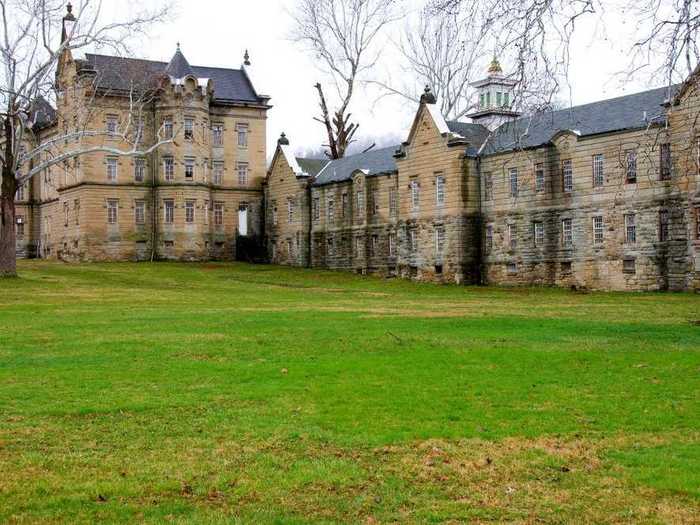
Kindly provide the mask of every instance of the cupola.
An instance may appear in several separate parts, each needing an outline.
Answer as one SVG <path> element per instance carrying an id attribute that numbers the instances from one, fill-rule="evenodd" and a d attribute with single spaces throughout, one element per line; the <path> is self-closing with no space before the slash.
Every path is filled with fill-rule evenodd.
<path id="1" fill-rule="evenodd" d="M 469 84 L 477 90 L 478 98 L 478 109 L 468 116 L 475 122 L 482 124 L 489 129 L 493 130 L 505 122 L 517 118 L 520 114 L 512 109 L 513 105 L 513 90 L 517 82 L 503 74 L 502 68 L 498 58 L 494 56 L 488 68 L 486 78 Z"/>

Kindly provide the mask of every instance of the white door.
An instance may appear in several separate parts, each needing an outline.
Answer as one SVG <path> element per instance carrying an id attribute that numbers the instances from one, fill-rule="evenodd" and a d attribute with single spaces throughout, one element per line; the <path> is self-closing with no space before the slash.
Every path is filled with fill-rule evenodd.
<path id="1" fill-rule="evenodd" d="M 245 206 L 240 206 L 238 213 L 238 234 L 241 236 L 247 236 L 248 226 L 248 208 Z"/>

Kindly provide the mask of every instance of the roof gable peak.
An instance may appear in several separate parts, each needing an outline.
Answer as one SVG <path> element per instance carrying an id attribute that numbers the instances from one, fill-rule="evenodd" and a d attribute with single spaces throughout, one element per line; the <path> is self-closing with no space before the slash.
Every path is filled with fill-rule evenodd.
<path id="1" fill-rule="evenodd" d="M 183 78 L 187 76 L 192 76 L 196 78 L 194 71 L 185 57 L 182 53 L 180 48 L 180 44 L 178 41 L 176 51 L 165 70 L 166 74 L 174 78 Z"/>

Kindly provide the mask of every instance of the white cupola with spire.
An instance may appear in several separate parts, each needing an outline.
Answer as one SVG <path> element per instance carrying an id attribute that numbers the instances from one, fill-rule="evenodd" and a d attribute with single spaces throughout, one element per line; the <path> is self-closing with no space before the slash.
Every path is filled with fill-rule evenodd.
<path id="1" fill-rule="evenodd" d="M 505 76 L 498 60 L 495 56 L 489 66 L 486 78 L 469 84 L 477 89 L 478 99 L 478 109 L 469 115 L 473 122 L 481 124 L 491 130 L 495 129 L 505 122 L 517 118 L 520 114 L 512 109 L 513 105 L 513 92 L 516 81 Z"/>

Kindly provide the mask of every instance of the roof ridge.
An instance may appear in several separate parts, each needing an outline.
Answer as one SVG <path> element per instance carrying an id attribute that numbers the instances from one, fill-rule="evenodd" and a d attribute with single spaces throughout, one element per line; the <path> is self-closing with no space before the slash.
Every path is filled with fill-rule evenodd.
<path id="1" fill-rule="evenodd" d="M 88 56 L 92 56 L 124 60 L 146 62 L 156 65 L 160 65 L 167 66 L 168 62 L 157 60 L 148 59 L 135 57 L 125 57 L 114 55 L 110 55 L 99 53 L 85 53 L 86 57 Z M 242 71 L 242 68 L 236 68 L 216 66 L 192 65 L 191 63 L 191 67 L 197 69 L 215 69 L 225 71 Z"/>

